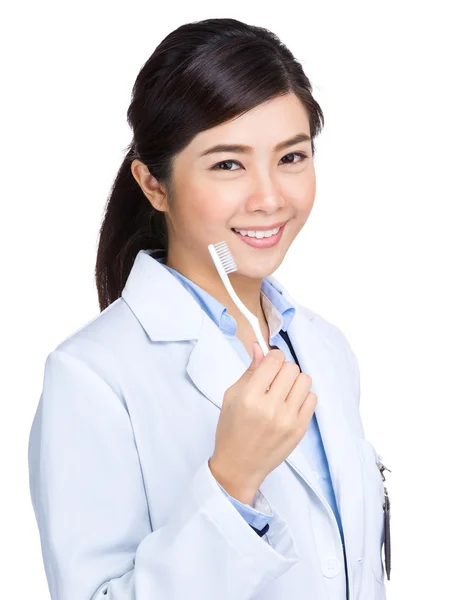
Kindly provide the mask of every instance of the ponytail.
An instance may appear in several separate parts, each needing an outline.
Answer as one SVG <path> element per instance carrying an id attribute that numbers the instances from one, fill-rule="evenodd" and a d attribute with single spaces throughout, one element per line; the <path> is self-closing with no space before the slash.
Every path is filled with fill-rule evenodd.
<path id="1" fill-rule="evenodd" d="M 99 306 L 101 311 L 120 297 L 131 269 L 137 253 L 142 249 L 167 248 L 167 233 L 164 213 L 155 209 L 146 197 L 132 174 L 131 167 L 133 160 L 137 158 L 133 145 L 124 159 L 113 184 L 107 203 L 100 232 L 95 270 L 95 276 Z"/>

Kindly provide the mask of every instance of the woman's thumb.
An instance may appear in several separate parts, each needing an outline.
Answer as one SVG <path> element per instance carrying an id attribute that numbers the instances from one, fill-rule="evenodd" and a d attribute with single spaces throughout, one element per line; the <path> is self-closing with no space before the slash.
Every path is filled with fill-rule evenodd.
<path id="1" fill-rule="evenodd" d="M 258 365 L 259 364 L 263 354 L 261 349 L 258 343 L 253 341 L 252 346 L 252 360 L 251 365 L 252 363 L 253 367 Z"/>
<path id="2" fill-rule="evenodd" d="M 240 381 L 244 382 L 248 381 L 252 374 L 259 365 L 263 357 L 263 353 L 258 343 L 256 342 L 252 342 L 252 359 L 248 367 L 245 371 L 240 379 Z"/>

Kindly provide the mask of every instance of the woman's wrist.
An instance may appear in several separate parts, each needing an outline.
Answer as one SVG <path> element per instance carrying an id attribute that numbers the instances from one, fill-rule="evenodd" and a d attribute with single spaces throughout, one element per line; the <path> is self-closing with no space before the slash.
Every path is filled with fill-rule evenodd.
<path id="1" fill-rule="evenodd" d="M 209 467 L 213 475 L 216 480 L 230 496 L 245 504 L 251 505 L 259 487 L 259 485 L 249 483 L 249 481 L 245 482 L 242 477 L 230 474 L 229 470 L 220 465 L 211 457 L 208 462 Z"/>

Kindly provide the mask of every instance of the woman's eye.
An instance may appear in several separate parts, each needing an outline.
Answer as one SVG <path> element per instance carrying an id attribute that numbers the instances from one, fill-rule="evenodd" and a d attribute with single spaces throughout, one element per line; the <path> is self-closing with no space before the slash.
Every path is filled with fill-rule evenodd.
<path id="1" fill-rule="evenodd" d="M 303 162 L 307 157 L 308 156 L 304 153 L 298 152 L 293 152 L 295 153 L 290 153 L 284 156 L 283 158 L 285 158 L 289 156 L 296 157 L 296 156 L 300 157 L 300 160 L 298 161 L 291 161 L 288 163 L 284 163 L 287 164 L 297 164 Z"/>
<path id="2" fill-rule="evenodd" d="M 227 160 L 219 163 L 218 163 L 212 167 L 211 168 L 210 170 L 223 170 L 230 171 L 233 169 L 225 168 L 227 169 L 222 168 L 221 169 L 222 165 L 232 164 L 230 163 L 240 164 L 236 161 L 231 160 Z"/>
<path id="3" fill-rule="evenodd" d="M 282 163 L 284 164 L 298 164 L 302 162 L 307 158 L 306 154 L 299 152 L 290 153 L 285 155 L 282 160 L 287 157 L 298 157 L 301 159 L 297 161 L 293 160 L 287 162 Z M 223 165 L 233 164 L 241 165 L 238 161 L 231 160 L 227 160 L 216 164 L 209 170 L 217 170 L 234 171 L 237 169 L 222 168 Z"/>

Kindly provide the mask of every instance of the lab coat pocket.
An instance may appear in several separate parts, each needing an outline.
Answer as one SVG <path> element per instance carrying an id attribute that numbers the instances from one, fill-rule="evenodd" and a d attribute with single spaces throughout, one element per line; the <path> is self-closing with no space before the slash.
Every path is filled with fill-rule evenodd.
<path id="1" fill-rule="evenodd" d="M 375 576 L 378 581 L 383 581 L 384 575 L 382 556 L 382 548 L 384 540 L 384 486 L 381 474 L 377 464 L 379 456 L 374 447 L 367 439 L 360 439 L 361 455 L 363 467 L 363 479 L 365 504 L 364 508 L 365 516 L 365 534 L 364 552 Z"/>

